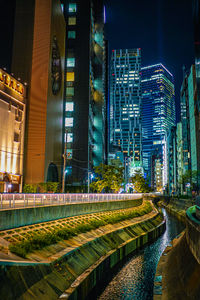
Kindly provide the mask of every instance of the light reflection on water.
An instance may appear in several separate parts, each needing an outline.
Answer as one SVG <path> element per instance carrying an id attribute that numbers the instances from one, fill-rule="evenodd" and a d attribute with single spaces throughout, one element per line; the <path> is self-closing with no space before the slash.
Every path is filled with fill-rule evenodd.
<path id="1" fill-rule="evenodd" d="M 120 299 L 141 300 L 153 300 L 153 289 L 154 277 L 157 265 L 160 257 L 162 253 L 168 244 L 184 229 L 184 225 L 181 223 L 174 217 L 170 215 L 163 209 L 163 212 L 166 219 L 166 229 L 165 233 L 152 244 L 147 246 L 136 255 L 131 258 L 123 267 L 113 278 L 99 297 L 98 300 L 116 300 Z"/>

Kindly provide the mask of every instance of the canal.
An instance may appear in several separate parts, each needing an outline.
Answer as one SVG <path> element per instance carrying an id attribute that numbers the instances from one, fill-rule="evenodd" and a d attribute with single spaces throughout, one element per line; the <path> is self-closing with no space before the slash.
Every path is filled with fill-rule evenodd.
<path id="1" fill-rule="evenodd" d="M 163 213 L 166 219 L 166 230 L 164 234 L 153 243 L 147 246 L 141 250 L 126 263 L 114 276 L 111 281 L 106 287 L 102 294 L 98 298 L 98 300 L 115 300 L 119 299 L 142 300 L 153 300 L 153 293 L 154 277 L 159 259 L 162 253 L 168 244 L 184 229 L 184 225 L 173 216 L 167 213 L 167 211 L 163 208 Z"/>

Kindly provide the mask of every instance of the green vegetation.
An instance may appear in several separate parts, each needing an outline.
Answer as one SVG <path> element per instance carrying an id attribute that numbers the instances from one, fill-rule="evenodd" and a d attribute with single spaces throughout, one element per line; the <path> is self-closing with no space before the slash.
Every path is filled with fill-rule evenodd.
<path id="1" fill-rule="evenodd" d="M 188 188 L 188 190 L 197 192 L 199 191 L 200 183 L 200 173 L 199 171 L 191 170 L 187 170 L 183 176 L 182 174 L 182 176 L 179 183 L 183 185 L 183 189 L 185 192 Z"/>
<path id="2" fill-rule="evenodd" d="M 25 184 L 23 188 L 23 192 L 26 193 L 46 193 L 51 192 L 55 193 L 59 192 L 59 183 L 57 182 L 43 182 L 45 183 L 33 184 Z"/>
<path id="3" fill-rule="evenodd" d="M 141 207 L 131 209 L 127 209 L 117 212 L 113 211 L 110 215 L 106 213 L 103 213 L 96 219 L 93 217 L 89 219 L 79 219 L 80 221 L 76 221 L 75 225 L 69 228 L 69 224 L 66 223 L 65 227 L 57 226 L 52 227 L 54 228 L 49 227 L 49 232 L 44 232 L 41 229 L 36 232 L 29 233 L 23 234 L 27 239 L 22 240 L 11 244 L 9 247 L 10 251 L 20 256 L 26 258 L 27 254 L 35 250 L 39 250 L 45 247 L 56 243 L 62 240 L 66 240 L 74 236 L 108 224 L 114 224 L 119 222 L 137 217 L 142 216 L 152 211 L 152 207 L 149 202 L 145 202 Z"/>
<path id="4" fill-rule="evenodd" d="M 104 192 L 111 193 L 115 193 L 119 191 L 122 185 L 123 181 L 123 172 L 124 168 L 111 165 L 100 164 L 100 165 L 94 168 L 96 176 L 95 177 L 95 181 L 94 181 L 90 184 L 90 188 L 94 191 L 98 193 Z"/>
<path id="5" fill-rule="evenodd" d="M 26 193 L 36 193 L 37 191 L 37 185 L 33 184 L 25 184 L 23 188 L 23 192 Z"/>
<path id="6" fill-rule="evenodd" d="M 133 184 L 134 188 L 135 191 L 141 193 L 145 193 L 150 192 L 150 186 L 149 188 L 148 184 L 143 176 L 141 171 L 139 170 L 135 172 L 135 175 L 130 178 L 130 182 Z"/>

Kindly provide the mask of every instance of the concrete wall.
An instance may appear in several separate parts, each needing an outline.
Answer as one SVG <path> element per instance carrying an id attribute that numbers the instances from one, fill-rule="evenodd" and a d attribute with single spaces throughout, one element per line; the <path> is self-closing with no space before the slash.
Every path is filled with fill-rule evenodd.
<path id="1" fill-rule="evenodd" d="M 48 206 L 39 207 L 35 208 L 31 207 L 31 208 L 20 209 L 4 210 L 0 211 L 0 230 L 3 230 L 22 226 L 29 225 L 42 222 L 69 217 L 77 215 L 86 214 L 104 211 L 120 209 L 129 208 L 141 205 L 143 199 L 134 199 L 136 200 L 114 201 L 108 202 L 88 203 L 70 204 L 66 205 Z"/>
<path id="2" fill-rule="evenodd" d="M 165 230 L 165 224 L 161 216 L 158 214 L 148 220 L 144 221 L 139 224 L 134 224 L 107 234 L 95 239 L 72 251 L 50 264 L 21 262 L 16 263 L 12 262 L 0 262 L 0 298 L 9 300 L 14 299 L 58 299 L 62 294 L 62 299 L 68 299 L 65 297 L 70 295 L 70 299 L 84 299 L 103 279 L 107 278 L 109 273 L 128 255 L 144 245 L 158 237 Z"/>
<path id="3" fill-rule="evenodd" d="M 186 237 L 187 243 L 189 247 L 191 252 L 194 256 L 198 263 L 199 265 L 200 263 L 200 220 L 196 219 L 195 216 L 195 211 L 196 211 L 195 207 L 192 207 L 187 210 L 186 227 Z"/>
<path id="4" fill-rule="evenodd" d="M 195 206 L 188 208 L 185 219 L 186 225 L 186 231 L 179 238 L 172 241 L 170 246 L 166 248 L 162 255 L 158 265 L 154 284 L 154 291 L 158 290 L 161 294 L 155 292 L 153 300 L 169 299 L 200 300 L 200 221 L 196 219 L 195 214 Z M 157 280 L 159 276 L 161 281 Z"/>
<path id="5" fill-rule="evenodd" d="M 157 274 L 161 276 L 162 280 L 162 295 L 154 295 L 154 300 L 168 299 L 181 300 L 200 300 L 200 266 L 190 250 L 185 234 L 183 234 L 173 248 L 171 246 L 171 250 L 167 248 L 165 253 L 158 265 L 157 270 L 161 270 L 161 273 Z M 163 266 L 160 264 L 163 263 Z"/>

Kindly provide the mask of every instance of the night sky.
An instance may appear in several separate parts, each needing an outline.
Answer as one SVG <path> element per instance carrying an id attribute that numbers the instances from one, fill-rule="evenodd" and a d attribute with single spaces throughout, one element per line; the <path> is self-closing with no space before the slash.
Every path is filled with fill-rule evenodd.
<path id="1" fill-rule="evenodd" d="M 109 45 L 110 49 L 128 48 L 142 48 L 142 66 L 155 64 L 160 62 L 164 64 L 169 71 L 174 75 L 176 100 L 177 120 L 180 119 L 179 114 L 180 110 L 179 106 L 180 102 L 179 98 L 181 85 L 183 77 L 182 66 L 185 65 L 187 70 L 194 61 L 193 34 L 192 5 L 192 0 L 105 0 L 106 8 L 106 36 L 109 41 Z"/>
<path id="2" fill-rule="evenodd" d="M 192 0 L 105 0 L 107 21 L 106 26 L 106 36 L 109 41 L 109 45 L 110 49 L 129 48 L 136 48 L 138 47 L 142 49 L 142 65 L 144 66 L 161 62 L 165 65 L 174 76 L 175 81 L 176 93 L 177 121 L 179 118 L 179 92 L 183 77 L 181 68 L 184 64 L 187 70 L 194 61 L 193 34 L 192 7 Z M 11 56 L 12 50 L 12 37 L 14 13 L 14 0 L 8 0 L 6 1 L 0 1 L 0 24 L 1 28 L 0 59 L 0 67 L 6 67 L 10 73 Z"/>

